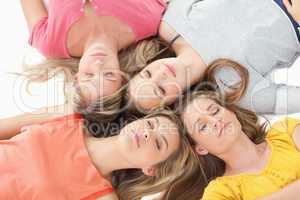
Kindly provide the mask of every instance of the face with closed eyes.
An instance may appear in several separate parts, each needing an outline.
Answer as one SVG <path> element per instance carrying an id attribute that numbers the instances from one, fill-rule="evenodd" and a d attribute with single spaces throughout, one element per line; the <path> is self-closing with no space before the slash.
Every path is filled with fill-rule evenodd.
<path id="1" fill-rule="evenodd" d="M 227 109 L 221 106 L 213 100 L 206 98 L 202 97 L 198 97 L 189 104 L 186 108 L 181 116 L 187 129 L 189 134 L 196 143 L 196 150 L 199 154 L 203 155 L 209 153 L 217 156 L 223 154 L 227 152 L 238 138 L 241 132 L 241 125 L 237 118 L 235 114 Z"/>
<path id="2" fill-rule="evenodd" d="M 79 71 L 76 76 L 76 80 L 75 85 L 80 92 L 84 100 L 88 103 L 97 99 L 97 98 L 111 95 L 117 91 L 122 85 L 123 78 L 123 74 L 120 70 L 117 56 L 110 51 L 106 50 L 103 46 L 99 45 L 95 45 L 90 48 L 84 52 L 83 56 L 80 61 L 79 66 Z"/>
<path id="3" fill-rule="evenodd" d="M 159 163 L 164 161 L 173 153 L 179 148 L 179 140 L 180 135 L 176 124 L 169 119 L 165 117 L 158 116 L 149 118 L 137 120 L 129 124 L 122 129 L 119 136 L 118 141 L 120 149 L 123 155 L 132 166 L 134 168 L 144 168 L 153 166 Z"/>
<path id="4" fill-rule="evenodd" d="M 170 104 L 174 102 L 179 95 L 183 93 L 184 90 L 187 86 L 186 72 L 186 68 L 182 62 L 177 58 L 168 58 L 164 59 L 158 60 L 150 64 L 146 67 L 136 76 L 129 82 L 129 96 L 137 108 L 144 110 L 150 110 L 161 106 L 165 104 Z"/>

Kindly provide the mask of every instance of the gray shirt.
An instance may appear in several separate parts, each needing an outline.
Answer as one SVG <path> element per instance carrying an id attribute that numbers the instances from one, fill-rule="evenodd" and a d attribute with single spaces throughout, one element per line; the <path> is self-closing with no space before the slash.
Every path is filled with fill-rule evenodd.
<path id="1" fill-rule="evenodd" d="M 271 0 L 172 0 L 170 3 L 163 20 L 178 32 L 199 54 L 207 65 L 216 59 L 221 58 L 226 58 L 234 60 L 245 66 L 249 70 L 250 80 L 247 92 L 241 100 L 239 104 L 246 108 L 255 110 L 261 113 L 274 113 L 276 101 L 276 91 L 279 86 L 272 82 L 267 76 L 273 69 L 291 66 L 300 53 L 299 43 L 293 26 L 286 14 L 276 3 Z M 241 80 L 235 71 L 229 68 L 225 68 L 216 73 L 216 78 L 227 85 L 235 84 Z M 225 86 L 220 85 L 221 88 Z"/>

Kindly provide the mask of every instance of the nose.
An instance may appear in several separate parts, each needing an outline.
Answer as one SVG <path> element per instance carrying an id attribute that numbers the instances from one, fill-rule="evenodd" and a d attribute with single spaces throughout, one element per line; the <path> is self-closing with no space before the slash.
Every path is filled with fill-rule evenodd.
<path id="1" fill-rule="evenodd" d="M 214 129 L 212 130 L 220 130 L 222 127 L 224 123 L 223 124 L 223 120 L 215 117 L 210 117 L 207 119 L 207 123 L 208 123 L 212 126 L 210 127 Z"/>
<path id="2" fill-rule="evenodd" d="M 224 128 L 225 124 L 224 120 L 222 119 L 217 119 L 214 123 L 214 128 L 219 131 L 220 131 Z"/>
<path id="3" fill-rule="evenodd" d="M 164 70 L 161 66 L 161 68 L 157 70 L 153 76 L 153 80 L 156 82 L 162 81 L 165 80 L 168 76 L 166 72 L 166 70 Z"/>

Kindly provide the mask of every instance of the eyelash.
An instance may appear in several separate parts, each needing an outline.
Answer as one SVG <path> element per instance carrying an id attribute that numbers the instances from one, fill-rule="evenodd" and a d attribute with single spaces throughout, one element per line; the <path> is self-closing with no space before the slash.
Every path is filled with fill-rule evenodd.
<path id="1" fill-rule="evenodd" d="M 207 127 L 206 123 L 204 126 L 202 126 L 200 130 L 202 131 L 206 129 Z"/>
<path id="2" fill-rule="evenodd" d="M 154 127 L 153 123 L 149 120 L 147 122 L 148 126 L 150 129 L 154 129 Z"/>
<path id="3" fill-rule="evenodd" d="M 161 147 L 158 140 L 156 138 L 156 145 L 158 150 L 162 149 L 161 148 Z"/>
<path id="4" fill-rule="evenodd" d="M 220 109 L 218 107 L 217 110 L 213 113 L 213 117 L 214 116 L 219 113 Z"/>
<path id="5" fill-rule="evenodd" d="M 105 76 L 107 80 L 114 81 L 118 80 L 117 79 L 115 75 L 116 74 L 112 72 L 108 72 L 103 75 Z"/>
<path id="6" fill-rule="evenodd" d="M 144 73 L 145 76 L 143 77 L 147 78 L 151 78 L 151 76 L 152 76 L 150 71 L 149 70 L 145 70 Z"/>
<path id="7" fill-rule="evenodd" d="M 166 93 L 165 89 L 160 86 L 157 88 L 160 90 L 160 94 L 161 92 L 164 96 Z"/>

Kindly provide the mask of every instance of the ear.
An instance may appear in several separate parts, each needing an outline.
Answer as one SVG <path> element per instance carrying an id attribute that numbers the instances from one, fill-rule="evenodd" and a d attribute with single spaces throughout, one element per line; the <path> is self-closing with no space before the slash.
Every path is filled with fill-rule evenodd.
<path id="1" fill-rule="evenodd" d="M 147 168 L 142 168 L 142 172 L 147 176 L 152 176 L 150 177 L 155 176 L 156 176 L 156 169 L 153 167 L 145 167 Z"/>
<path id="2" fill-rule="evenodd" d="M 197 144 L 195 147 L 195 152 L 196 150 L 197 154 L 202 155 L 207 155 L 209 153 L 206 149 L 201 146 L 202 145 Z"/>

